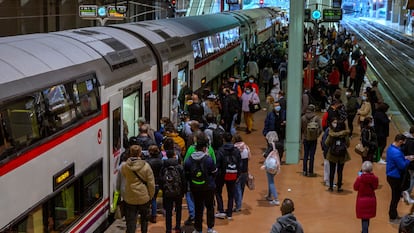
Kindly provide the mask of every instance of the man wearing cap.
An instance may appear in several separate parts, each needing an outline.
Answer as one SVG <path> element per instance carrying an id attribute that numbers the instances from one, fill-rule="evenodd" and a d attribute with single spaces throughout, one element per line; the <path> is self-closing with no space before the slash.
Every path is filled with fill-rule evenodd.
<path id="1" fill-rule="evenodd" d="M 315 177 L 316 175 L 314 172 L 314 158 L 316 150 L 317 144 L 317 140 L 319 136 L 322 131 L 322 126 L 320 117 L 315 113 L 315 106 L 311 104 L 306 108 L 306 113 L 302 116 L 301 121 L 301 129 L 304 148 L 303 169 L 303 176 Z M 309 160 L 309 165 L 308 163 Z"/>
<path id="2" fill-rule="evenodd" d="M 283 232 L 287 232 L 304 233 L 303 229 L 301 225 L 293 214 L 294 208 L 294 204 L 292 200 L 287 198 L 283 200 L 283 201 L 280 208 L 282 215 L 281 217 L 277 218 L 276 222 L 273 224 L 270 233 L 279 233 L 283 231 L 281 230 L 286 230 Z"/>

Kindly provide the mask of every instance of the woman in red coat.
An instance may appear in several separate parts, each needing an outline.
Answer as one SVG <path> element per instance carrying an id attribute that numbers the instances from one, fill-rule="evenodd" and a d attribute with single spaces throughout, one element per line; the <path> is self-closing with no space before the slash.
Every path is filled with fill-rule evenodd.
<path id="1" fill-rule="evenodd" d="M 377 207 L 375 191 L 378 187 L 379 182 L 377 176 L 372 173 L 372 169 L 373 165 L 370 161 L 365 161 L 362 165 L 361 173 L 360 174 L 355 181 L 353 187 L 355 191 L 358 191 L 356 202 L 356 212 L 357 218 L 361 219 L 362 227 L 362 233 L 368 233 L 369 222 L 370 218 L 376 217 L 376 205 Z"/>

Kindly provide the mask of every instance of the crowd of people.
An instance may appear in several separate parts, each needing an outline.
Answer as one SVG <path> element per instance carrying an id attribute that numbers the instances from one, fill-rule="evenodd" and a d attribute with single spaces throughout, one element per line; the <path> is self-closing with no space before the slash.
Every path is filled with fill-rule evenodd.
<path id="1" fill-rule="evenodd" d="M 194 227 L 194 233 L 202 232 L 204 208 L 207 214 L 207 233 L 214 233 L 215 218 L 233 220 L 233 213 L 241 211 L 244 191 L 249 175 L 250 148 L 243 140 L 240 134 L 242 118 L 245 124 L 244 133 L 251 134 L 254 128 L 255 105 L 266 102 L 266 106 L 262 110 L 267 111 L 262 132 L 268 146 L 263 155 L 266 159 L 262 168 L 266 170 L 268 192 L 265 198 L 272 205 L 280 206 L 282 214 L 271 228 L 272 233 L 291 228 L 296 232 L 303 232 L 303 228 L 292 213 L 295 208 L 291 199 L 279 200 L 274 180 L 283 162 L 284 146 L 286 134 L 286 104 L 287 58 L 284 48 L 278 46 L 278 39 L 274 38 L 250 50 L 246 57 L 246 80 L 237 75 L 225 79 L 216 94 L 209 88 L 193 92 L 184 82 L 177 99 L 180 112 L 179 120 L 171 120 L 167 116 L 161 119 L 159 130 L 155 130 L 142 118 L 138 119 L 139 134 L 124 141 L 125 151 L 120 165 L 117 186 L 121 196 L 128 233 L 135 232 L 137 217 L 139 213 L 142 232 L 147 232 L 148 221 L 156 223 L 158 192 L 162 190 L 162 206 L 165 213 L 165 232 L 182 232 L 181 215 L 184 196 L 188 209 L 188 216 L 183 225 Z M 349 145 L 352 138 L 358 135 L 365 152 L 361 154 L 361 171 L 354 183 L 354 188 L 357 192 L 356 215 L 361 221 L 362 233 L 368 232 L 370 219 L 376 216 L 375 191 L 378 187 L 378 179 L 372 171 L 373 163 L 386 164 L 387 179 L 392 191 L 389 213 L 390 222 L 394 223 L 400 220 L 397 211 L 398 200 L 402 194 L 407 203 L 414 204 L 414 199 L 410 196 L 414 183 L 414 167 L 410 161 L 414 160 L 414 127 L 405 135 L 399 134 L 386 151 L 386 162 L 382 157 L 387 146 L 391 116 L 386 114 L 389 108 L 378 89 L 378 82 L 363 86 L 367 66 L 365 56 L 355 42 L 355 37 L 340 27 L 338 32 L 334 29 L 321 30 L 321 43 L 318 49 L 317 66 L 313 68 L 305 60 L 302 99 L 301 137 L 303 144 L 303 159 L 302 174 L 306 177 L 317 177 L 314 168 L 315 154 L 319 141 L 323 152 L 324 162 L 324 182 L 329 192 L 342 192 L 344 164 L 351 159 Z M 226 186 L 227 200 L 226 206 L 221 194 Z M 356 117 L 359 130 L 352 127 Z M 172 217 L 175 212 L 175 222 L 173 226 Z"/>

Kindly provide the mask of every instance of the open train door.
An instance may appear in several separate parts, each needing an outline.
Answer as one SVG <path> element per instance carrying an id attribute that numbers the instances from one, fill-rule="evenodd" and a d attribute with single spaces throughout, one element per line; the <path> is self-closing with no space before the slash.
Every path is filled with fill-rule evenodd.
<path id="1" fill-rule="evenodd" d="M 108 196 L 109 195 L 111 205 L 113 202 L 113 198 L 115 190 L 116 180 L 117 175 L 119 171 L 118 170 L 119 162 L 121 157 L 122 149 L 122 111 L 123 95 L 121 91 L 109 98 L 109 136 L 108 169 L 109 169 L 108 176 L 108 182 L 105 184 L 108 184 L 108 187 L 103 187 L 109 190 Z"/>

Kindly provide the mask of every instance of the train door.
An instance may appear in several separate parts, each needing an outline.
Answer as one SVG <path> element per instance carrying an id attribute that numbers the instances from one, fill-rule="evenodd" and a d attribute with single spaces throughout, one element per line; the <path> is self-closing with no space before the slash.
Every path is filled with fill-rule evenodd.
<path id="1" fill-rule="evenodd" d="M 108 184 L 110 203 L 113 203 L 113 200 L 112 200 L 116 182 L 116 177 L 118 172 L 118 168 L 122 147 L 121 149 L 122 143 L 122 94 L 123 93 L 119 92 L 109 98 L 109 150 L 108 156 L 109 170 L 108 174 L 109 178 Z"/>
<path id="2" fill-rule="evenodd" d="M 129 85 L 126 89 L 123 90 L 123 114 L 122 116 L 124 128 L 123 131 L 123 141 L 127 140 L 132 136 L 138 135 L 139 131 L 137 121 L 139 117 L 143 116 L 142 107 L 142 95 L 143 97 L 142 88 L 142 82 L 139 82 L 133 85 Z"/>

